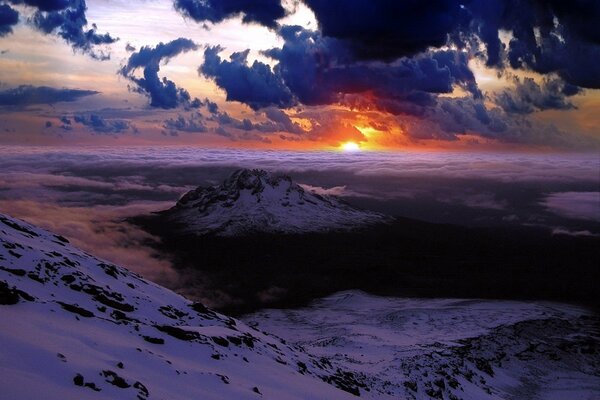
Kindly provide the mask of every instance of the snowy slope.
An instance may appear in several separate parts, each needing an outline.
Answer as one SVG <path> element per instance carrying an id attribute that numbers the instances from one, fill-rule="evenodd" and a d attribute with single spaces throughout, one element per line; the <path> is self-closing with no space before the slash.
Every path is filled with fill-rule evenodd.
<path id="1" fill-rule="evenodd" d="M 289 342 L 301 345 L 313 354 L 330 359 L 333 365 L 352 371 L 371 387 L 370 393 L 364 393 L 364 397 L 419 399 L 579 399 L 583 400 L 600 399 L 600 319 L 584 309 L 562 304 L 512 301 L 384 298 L 350 290 L 314 302 L 307 308 L 296 310 L 264 310 L 245 317 L 246 322 L 284 338 Z"/>
<path id="2" fill-rule="evenodd" d="M 306 190 L 294 182 L 287 176 L 276 176 L 262 170 L 241 169 L 235 172 L 219 186 L 200 187 L 185 194 L 174 207 L 167 212 L 168 218 L 181 225 L 183 230 L 197 234 L 214 233 L 224 236 L 231 236 L 255 231 L 276 233 L 301 233 L 351 229 L 356 227 L 388 221 L 387 217 L 376 213 L 355 209 L 333 197 L 320 195 Z"/>
<path id="3" fill-rule="evenodd" d="M 239 399 L 342 399 L 355 397 L 335 386 L 357 391 L 352 376 L 332 368 L 326 359 L 315 358 L 275 337 L 258 331 L 239 321 L 211 311 L 120 267 L 99 260 L 71 246 L 66 239 L 0 213 L 0 398 L 5 399 Z"/>

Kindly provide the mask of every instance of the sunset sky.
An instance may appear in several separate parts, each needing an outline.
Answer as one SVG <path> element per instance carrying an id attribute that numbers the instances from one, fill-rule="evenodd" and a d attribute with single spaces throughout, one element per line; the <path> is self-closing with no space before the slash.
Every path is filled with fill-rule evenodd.
<path id="1" fill-rule="evenodd" d="M 600 147 L 600 11 L 600 2 L 591 0 L 560 1 L 510 0 L 419 1 L 243 0 L 157 0 L 135 1 L 113 0 L 4 0 L 0 4 L 0 144 L 43 145 L 99 144 L 106 145 L 159 144 L 312 150 L 341 148 L 349 141 L 364 149 L 487 149 L 509 151 L 597 151 Z"/>

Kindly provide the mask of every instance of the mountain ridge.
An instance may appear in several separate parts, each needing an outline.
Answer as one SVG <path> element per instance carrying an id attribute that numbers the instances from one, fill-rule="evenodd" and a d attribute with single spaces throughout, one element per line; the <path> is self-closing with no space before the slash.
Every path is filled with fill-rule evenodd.
<path id="1" fill-rule="evenodd" d="M 74 398 L 125 399 L 136 398 L 142 400 L 156 398 L 253 399 L 258 397 L 299 399 L 312 398 L 350 398 L 359 391 L 359 384 L 354 377 L 332 367 L 325 359 L 316 358 L 276 337 L 249 327 L 245 323 L 210 310 L 200 303 L 194 303 L 121 267 L 94 257 L 70 245 L 69 240 L 0 213 L 0 318 L 3 322 L 0 338 L 3 347 L 0 368 L 0 387 L 7 398 L 36 398 L 55 399 Z"/>

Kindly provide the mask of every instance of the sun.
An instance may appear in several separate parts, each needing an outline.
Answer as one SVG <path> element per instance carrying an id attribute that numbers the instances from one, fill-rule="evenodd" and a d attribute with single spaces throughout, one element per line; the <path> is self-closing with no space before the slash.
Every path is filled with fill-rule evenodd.
<path id="1" fill-rule="evenodd" d="M 340 148 L 344 151 L 347 152 L 355 152 L 360 150 L 360 146 L 356 143 L 351 141 L 349 141 L 341 144 Z"/>

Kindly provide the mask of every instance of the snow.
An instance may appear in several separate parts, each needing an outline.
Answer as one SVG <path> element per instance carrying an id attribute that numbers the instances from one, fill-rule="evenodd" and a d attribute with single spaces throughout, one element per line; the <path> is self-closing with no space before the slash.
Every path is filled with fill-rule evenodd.
<path id="1" fill-rule="evenodd" d="M 600 398 L 600 345 L 599 318 L 585 309 L 566 304 L 539 302 L 447 299 L 421 299 L 378 297 L 358 291 L 346 291 L 313 302 L 306 308 L 294 310 L 265 310 L 243 317 L 248 324 L 266 330 L 306 349 L 310 353 L 330 359 L 335 366 L 352 371 L 371 386 L 371 393 L 364 393 L 363 397 L 383 398 L 386 394 L 393 398 L 496 399 L 585 399 Z"/>
<path id="2" fill-rule="evenodd" d="M 586 309 L 566 304 L 539 302 L 448 299 L 383 298 L 356 291 L 342 292 L 314 302 L 309 307 L 293 310 L 264 310 L 237 320 L 204 308 L 127 270 L 100 260 L 72 246 L 63 238 L 16 219 L 0 214 L 0 395 L 2 399 L 174 399 L 351 399 L 351 391 L 369 399 L 600 399 L 600 318 Z"/>
<path id="3" fill-rule="evenodd" d="M 214 233 L 223 236 L 233 236 L 250 232 L 287 233 L 301 233 L 351 229 L 362 226 L 387 222 L 389 218 L 380 214 L 353 208 L 332 196 L 324 196 L 306 190 L 286 176 L 276 176 L 262 170 L 241 169 L 235 172 L 222 184 L 205 188 L 201 187 L 189 192 L 181 198 L 177 205 L 167 212 L 169 219 L 181 225 L 183 231 L 198 234 Z"/>
<path id="4" fill-rule="evenodd" d="M 203 308 L 168 290 L 145 280 L 132 272 L 95 258 L 71 246 L 65 239 L 16 219 L 0 214 L 0 344 L 0 397 L 13 400 L 38 398 L 51 399 L 83 398 L 104 399 L 255 399 L 260 397 L 278 399 L 342 399 L 355 397 L 324 380 L 353 386 L 349 379 L 338 378 L 339 372 L 296 346 L 287 345 L 279 338 L 256 330 L 239 321 Z"/>

